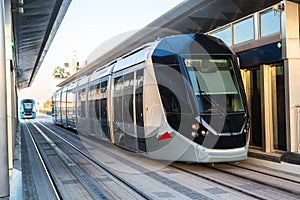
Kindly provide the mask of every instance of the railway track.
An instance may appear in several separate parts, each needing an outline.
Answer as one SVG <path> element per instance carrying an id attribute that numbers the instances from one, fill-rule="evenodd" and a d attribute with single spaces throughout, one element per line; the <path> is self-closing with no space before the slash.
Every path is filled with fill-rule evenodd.
<path id="1" fill-rule="evenodd" d="M 300 176 L 295 174 L 293 175 L 289 173 L 280 171 L 274 171 L 274 170 L 259 166 L 245 165 L 240 166 L 235 164 L 230 164 L 226 163 L 210 165 L 201 165 L 201 166 L 192 164 L 188 165 L 180 163 L 175 163 L 171 165 L 176 168 L 185 172 L 193 174 L 197 176 L 217 183 L 246 194 L 258 199 L 282 199 L 286 198 L 291 199 L 300 199 Z"/>
<path id="2" fill-rule="evenodd" d="M 208 165 L 180 163 L 176 162 L 172 164 L 166 162 L 152 160 L 136 154 L 117 148 L 113 145 L 106 142 L 96 141 L 79 136 L 59 127 L 47 122 L 34 121 L 33 127 L 45 133 L 60 148 L 70 156 L 79 167 L 83 167 L 84 172 L 90 174 L 97 174 L 101 173 L 97 171 L 87 172 L 88 163 L 93 163 L 93 168 L 101 168 L 104 173 L 111 173 L 111 176 L 118 180 L 119 184 L 131 191 L 130 195 L 136 199 L 229 199 L 280 199 L 284 198 L 293 199 L 300 199 L 296 191 L 288 191 L 268 185 L 258 181 L 250 180 L 246 175 L 242 176 L 242 170 L 246 170 L 247 166 L 243 165 L 236 166 L 224 164 L 217 164 L 213 166 Z M 111 199 L 121 198 L 125 198 L 122 194 L 118 194 L 122 189 L 112 191 L 115 196 L 107 196 Z M 96 186 L 100 188 L 99 178 L 90 175 Z M 243 173 L 245 174 L 258 173 L 256 168 Z M 269 175 L 273 176 L 271 172 L 264 169 L 265 176 Z M 273 178 L 280 178 L 282 175 L 278 171 Z M 297 181 L 298 176 L 291 180 L 296 184 L 300 184 Z M 80 153 L 80 156 L 73 156 Z M 85 161 L 80 158 L 84 157 Z M 291 173 L 288 177 L 292 177 Z M 102 175 L 102 182 L 104 180 Z"/>
<path id="3" fill-rule="evenodd" d="M 106 167 L 105 164 L 94 161 L 92 157 L 83 151 L 82 151 L 58 135 L 55 135 L 56 139 L 53 139 L 54 134 L 49 138 L 49 132 L 55 133 L 45 127 L 41 128 L 42 125 L 35 122 L 26 123 L 28 130 L 37 146 L 37 150 L 42 155 L 43 159 L 47 166 L 45 169 L 49 168 L 49 174 L 54 174 L 51 179 L 54 179 L 53 184 L 56 189 L 59 198 L 66 199 L 76 199 L 74 196 L 70 196 L 70 192 L 71 188 L 67 188 L 70 183 L 76 184 L 78 189 L 80 187 L 81 195 L 76 198 L 78 199 L 114 199 L 118 198 L 118 195 L 132 199 L 152 199 L 151 194 L 147 194 L 147 191 L 142 191 L 141 188 L 135 187 L 125 180 L 115 174 Z M 48 158 L 49 156 L 49 152 L 47 156 L 45 150 L 49 150 L 49 146 L 51 149 L 51 156 L 59 157 L 60 161 L 64 165 L 60 166 L 54 166 Z M 116 189 L 121 187 L 122 191 L 119 190 L 119 194 L 115 194 L 102 186 L 99 180 L 105 180 L 105 182 L 110 182 L 110 187 Z M 96 171 L 97 177 L 93 176 L 90 172 L 82 167 L 90 164 L 86 162 L 92 162 L 98 166 Z M 68 182 L 66 181 L 56 180 L 60 176 L 54 171 L 65 167 L 65 170 L 70 172 L 69 175 L 64 174 L 64 180 L 72 180 Z M 78 161 L 86 163 L 82 166 L 78 162 Z M 65 145 L 65 149 L 61 147 Z M 73 150 L 69 150 L 71 146 Z"/>
<path id="4" fill-rule="evenodd" d="M 121 157 L 116 154 L 113 154 L 103 149 L 100 150 L 106 154 L 118 160 L 122 160 L 125 165 L 129 166 L 134 169 L 135 173 L 145 173 L 146 176 L 151 179 L 150 183 L 154 180 L 171 188 L 176 189 L 185 196 L 192 199 L 210 199 L 200 193 L 182 185 L 181 184 L 171 180 L 166 177 L 145 168 Z M 89 159 L 99 166 L 107 171 L 112 175 L 116 177 L 123 182 L 128 185 L 136 191 L 143 197 L 147 199 L 159 199 L 159 195 L 164 195 L 161 193 L 153 193 L 149 192 L 149 188 L 141 189 L 141 184 L 133 181 L 134 178 L 130 178 L 126 181 L 126 177 L 122 176 L 122 173 L 117 172 L 121 170 L 114 170 L 102 162 L 93 158 L 90 154 L 85 151 L 82 151 L 72 144 L 64 139 L 53 131 L 47 127 L 40 123 L 38 125 L 42 126 L 53 134 L 65 141 L 66 143 L 74 148 Z"/>
<path id="5" fill-rule="evenodd" d="M 55 185 L 53 178 L 49 170 L 46 166 L 46 164 L 43 158 L 42 157 L 41 152 L 38 147 L 37 144 L 34 139 L 33 136 L 26 123 L 24 128 L 25 128 L 27 133 L 28 133 L 31 140 L 40 162 L 42 166 L 42 170 L 45 172 L 46 176 L 45 176 L 47 180 L 50 185 L 50 192 L 49 190 L 47 191 L 51 194 L 46 195 L 51 198 L 55 198 L 60 200 L 61 198 L 61 196 L 56 186 Z M 33 196 L 32 198 L 34 198 Z"/>

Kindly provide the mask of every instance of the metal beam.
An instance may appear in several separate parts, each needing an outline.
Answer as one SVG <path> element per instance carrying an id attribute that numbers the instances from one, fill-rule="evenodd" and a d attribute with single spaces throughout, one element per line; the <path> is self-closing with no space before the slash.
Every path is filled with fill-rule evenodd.
<path id="1" fill-rule="evenodd" d="M 9 196 L 9 182 L 8 159 L 8 154 L 7 121 L 7 110 L 6 87 L 6 70 L 5 47 L 5 33 L 4 29 L 5 25 L 4 10 L 4 0 L 0 0 L 0 103 L 0 158 L 0 198 L 3 197 Z"/>

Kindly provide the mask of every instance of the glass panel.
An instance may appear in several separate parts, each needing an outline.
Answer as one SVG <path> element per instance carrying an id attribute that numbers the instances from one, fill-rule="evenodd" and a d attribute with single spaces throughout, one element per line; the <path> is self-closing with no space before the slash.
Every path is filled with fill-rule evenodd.
<path id="1" fill-rule="evenodd" d="M 100 119 L 101 126 L 102 132 L 107 136 L 105 137 L 110 138 L 109 131 L 109 127 L 107 115 L 107 81 L 103 81 L 105 82 L 101 82 L 100 97 L 100 109 L 101 111 L 99 115 Z"/>
<path id="2" fill-rule="evenodd" d="M 94 97 L 95 101 L 94 106 L 95 117 L 98 121 L 100 118 L 100 110 L 99 106 L 100 102 L 99 104 L 100 100 L 100 83 L 98 83 L 97 85 L 96 83 L 94 90 L 95 90 L 94 93 Z"/>
<path id="3" fill-rule="evenodd" d="M 239 91 L 237 81 L 235 77 L 235 73 L 233 68 L 233 64 L 229 58 L 213 58 L 202 58 L 199 56 L 198 58 L 186 59 L 185 62 L 192 85 L 193 88 L 199 102 L 200 112 L 205 113 L 209 113 L 214 111 L 231 112 L 238 112 L 245 111 Z"/>
<path id="4" fill-rule="evenodd" d="M 96 90 L 93 88 L 95 88 L 94 86 L 90 86 L 88 92 L 88 114 L 90 118 L 94 119 L 95 117 L 95 108 L 94 110 L 95 104 Z"/>
<path id="5" fill-rule="evenodd" d="M 114 94 L 113 105 L 114 117 L 113 124 L 115 139 L 116 144 L 120 145 L 121 146 L 125 146 L 124 134 L 123 117 L 122 110 L 122 106 L 123 86 L 123 76 L 121 76 L 114 79 Z"/>
<path id="6" fill-rule="evenodd" d="M 134 73 L 132 73 L 124 75 L 123 90 L 122 108 L 123 110 L 122 115 L 123 113 L 124 130 L 126 134 L 133 135 L 134 133 L 134 129 L 133 124 L 134 126 L 133 111 L 133 95 L 134 77 Z"/>
<path id="7" fill-rule="evenodd" d="M 85 109 L 86 97 L 86 89 L 83 89 L 79 91 L 78 100 L 79 103 L 78 108 L 78 113 L 79 117 L 84 118 L 86 115 Z"/>
<path id="8" fill-rule="evenodd" d="M 124 75 L 124 79 L 123 86 L 124 86 L 123 91 L 123 99 L 122 103 L 123 115 L 123 119 L 126 144 L 127 147 L 134 150 L 137 149 L 137 137 L 135 133 L 134 121 L 133 110 L 133 102 L 134 76 L 134 72 Z"/>
<path id="9" fill-rule="evenodd" d="M 80 89 L 78 92 L 77 99 L 78 97 L 77 104 L 77 123 L 76 125 L 78 133 L 81 134 L 88 134 L 88 130 L 89 131 L 87 128 L 88 126 L 86 117 L 88 117 L 86 111 L 88 105 L 87 104 L 86 99 L 87 101 L 87 96 L 85 95 L 89 95 L 86 93 L 86 89 L 84 88 L 85 89 Z"/>
<path id="10" fill-rule="evenodd" d="M 285 112 L 285 96 L 284 75 L 284 71 L 283 66 L 276 66 L 276 86 L 274 83 L 273 87 L 275 87 L 276 95 L 274 99 L 273 100 L 275 104 L 276 113 L 275 111 L 274 113 L 275 117 L 276 120 L 275 125 L 277 129 L 277 135 L 275 131 L 274 134 L 274 149 L 286 151 L 286 135 Z"/>
<path id="11" fill-rule="evenodd" d="M 136 89 L 135 93 L 135 97 L 136 115 L 136 123 L 137 125 L 142 127 L 144 126 L 143 113 L 143 81 L 144 77 L 143 74 L 143 70 L 140 70 L 136 72 L 136 76 L 135 85 Z"/>
<path id="12" fill-rule="evenodd" d="M 114 85 L 114 121 L 117 122 L 121 123 L 123 121 L 122 118 L 122 99 L 123 81 L 123 76 L 115 78 Z"/>
<path id="13" fill-rule="evenodd" d="M 231 25 L 229 25 L 219 30 L 217 30 L 211 33 L 212 36 L 219 38 L 229 46 L 232 46 L 232 29 Z"/>
<path id="14" fill-rule="evenodd" d="M 254 38 L 254 21 L 253 17 L 250 17 L 234 24 L 234 44 L 237 44 L 251 40 L 255 39 Z"/>
<path id="15" fill-rule="evenodd" d="M 260 73 L 260 69 L 255 69 L 250 71 L 250 93 L 251 105 L 250 103 L 251 109 L 251 113 L 250 111 L 251 119 L 251 134 L 250 145 L 256 146 L 258 147 L 262 147 L 262 126 L 261 105 L 261 88 Z"/>
<path id="16" fill-rule="evenodd" d="M 73 127 L 74 127 L 74 123 L 76 122 L 74 122 L 75 106 L 75 96 L 76 98 L 74 91 L 68 91 L 67 96 L 67 114 L 68 126 Z"/>
<path id="17" fill-rule="evenodd" d="M 136 87 L 135 94 L 135 107 L 136 123 L 136 127 L 138 139 L 138 149 L 142 151 L 146 152 L 146 147 L 144 129 L 143 110 L 143 90 L 144 74 L 143 70 L 140 70 L 136 72 L 135 83 L 135 89 Z"/>
<path id="18" fill-rule="evenodd" d="M 24 109 L 26 109 L 31 110 L 32 108 L 32 103 L 30 102 L 25 102 L 24 105 Z"/>
<path id="19" fill-rule="evenodd" d="M 100 98 L 99 91 L 99 84 L 97 84 L 89 87 L 88 103 L 89 105 L 88 109 L 89 115 L 89 134 L 98 135 L 100 135 L 98 130 L 100 129 L 99 122 L 98 124 L 97 116 L 99 112 L 99 96 Z"/>
<path id="20" fill-rule="evenodd" d="M 275 12 L 271 9 L 261 13 L 260 17 L 261 31 L 261 37 L 262 37 L 276 33 L 279 33 L 280 31 L 280 21 L 281 21 L 280 17 L 280 13 L 273 13 Z"/>
<path id="21" fill-rule="evenodd" d="M 174 130 L 178 131 L 180 126 L 181 119 L 182 113 L 191 113 L 191 107 L 184 81 L 180 68 L 179 64 L 175 56 L 167 56 L 158 58 L 153 56 L 155 74 L 157 79 L 159 92 L 161 99 L 166 115 L 167 120 L 169 124 Z M 173 60 L 172 64 L 169 63 L 169 60 Z"/>
<path id="22" fill-rule="evenodd" d="M 61 112 L 62 118 L 65 122 L 66 118 L 66 92 L 63 92 L 62 95 L 61 108 Z"/>
<path id="23" fill-rule="evenodd" d="M 56 94 L 56 102 L 57 114 L 56 119 L 58 123 L 60 122 L 61 118 L 61 106 L 60 93 Z"/>

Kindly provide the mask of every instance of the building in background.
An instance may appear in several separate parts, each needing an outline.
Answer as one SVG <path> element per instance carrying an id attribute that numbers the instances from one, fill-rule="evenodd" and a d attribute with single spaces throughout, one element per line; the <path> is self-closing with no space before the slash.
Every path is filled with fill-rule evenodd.
<path id="1" fill-rule="evenodd" d="M 74 74 L 80 69 L 79 66 L 79 62 L 77 60 L 77 53 L 78 52 L 74 51 L 72 53 L 72 61 L 70 62 L 65 62 L 63 67 L 59 66 L 58 66 L 54 69 L 52 74 L 54 78 L 59 79 L 65 79 Z"/>

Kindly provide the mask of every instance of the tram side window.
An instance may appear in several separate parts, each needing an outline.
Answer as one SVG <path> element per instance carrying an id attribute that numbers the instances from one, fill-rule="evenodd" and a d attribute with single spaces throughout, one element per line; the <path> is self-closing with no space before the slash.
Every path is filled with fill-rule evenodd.
<path id="1" fill-rule="evenodd" d="M 135 85 L 136 87 L 135 96 L 136 116 L 136 124 L 139 126 L 144 127 L 143 112 L 143 78 L 144 80 L 143 70 L 140 70 L 136 72 L 136 78 Z"/>
<path id="2" fill-rule="evenodd" d="M 99 83 L 97 84 L 96 84 L 94 89 L 95 91 L 95 95 L 94 110 L 96 119 L 99 120 L 100 118 L 100 100 L 101 96 L 100 87 L 100 83 Z"/>
<path id="3" fill-rule="evenodd" d="M 107 122 L 107 81 L 103 81 L 105 82 L 101 82 L 101 87 L 100 91 L 101 95 L 100 100 L 101 98 L 100 103 L 100 107 L 101 111 L 100 115 L 102 120 L 106 120 Z"/>
<path id="4" fill-rule="evenodd" d="M 68 102 L 69 100 L 71 104 L 70 107 L 70 111 L 68 120 L 69 120 L 73 123 L 75 123 L 76 107 L 76 91 L 73 89 L 74 90 L 70 91 L 70 96 L 68 98 Z"/>
<path id="5" fill-rule="evenodd" d="M 131 124 L 133 124 L 133 95 L 134 77 L 134 73 L 130 73 L 125 75 L 124 74 L 123 91 L 123 100 L 122 104 L 123 110 L 123 117 L 124 123 Z M 127 130 L 130 131 L 134 131 L 132 130 Z M 127 128 L 129 128 L 128 126 Z"/>
<path id="6" fill-rule="evenodd" d="M 51 98 L 52 102 L 52 114 L 51 112 L 52 116 L 55 116 L 56 112 L 54 111 L 56 111 L 56 107 L 55 96 Z"/>
<path id="7" fill-rule="evenodd" d="M 146 152 L 146 146 L 144 129 L 144 125 L 143 114 L 144 116 L 143 109 L 143 90 L 144 78 L 144 74 L 143 69 L 136 71 L 135 86 L 136 90 L 135 91 L 135 107 L 136 123 L 137 127 L 136 127 L 138 139 L 138 149 L 142 151 Z"/>
<path id="8" fill-rule="evenodd" d="M 100 116 L 100 121 L 102 130 L 109 138 L 109 131 L 107 115 L 107 81 L 103 81 L 102 83 L 101 81 L 100 96 L 100 111 L 101 109 Z"/>
<path id="9" fill-rule="evenodd" d="M 81 111 L 81 105 L 80 101 L 81 103 L 80 96 L 80 91 L 76 91 L 77 95 L 76 94 L 77 99 L 76 100 L 77 103 L 76 107 L 77 105 L 76 112 L 76 116 L 78 116 L 79 118 Z"/>
<path id="10" fill-rule="evenodd" d="M 164 57 L 154 56 L 152 57 L 154 64 L 154 69 L 158 84 L 158 87 L 164 109 L 165 109 L 167 120 L 171 127 L 178 131 L 181 120 L 181 113 L 191 113 L 191 104 L 189 100 L 189 94 L 185 84 L 183 75 L 182 75 L 180 66 L 175 55 L 171 56 L 162 56 Z"/>
<path id="11" fill-rule="evenodd" d="M 60 94 L 58 94 L 60 93 L 56 94 L 56 110 L 57 108 L 56 112 L 57 110 L 57 115 L 60 116 L 61 114 L 61 105 Z"/>
<path id="12" fill-rule="evenodd" d="M 88 95 L 88 114 L 90 118 L 95 118 L 95 112 L 94 108 L 95 104 L 95 86 L 93 85 L 91 86 L 89 86 Z"/>
<path id="13" fill-rule="evenodd" d="M 78 110 L 79 114 L 80 117 L 84 118 L 86 115 L 86 110 L 85 112 L 86 106 L 85 107 L 86 99 L 86 89 L 84 88 L 85 89 L 81 89 L 79 92 L 79 100 L 80 104 L 79 102 L 80 105 Z"/>
<path id="14" fill-rule="evenodd" d="M 73 115 L 74 109 L 74 104 L 73 93 L 72 91 L 68 91 L 67 94 L 67 116 L 70 117 Z"/>
<path id="15" fill-rule="evenodd" d="M 116 78 L 115 77 L 114 84 L 114 122 L 119 122 L 120 124 L 123 120 L 122 119 L 122 100 L 123 80 L 123 76 L 121 76 Z M 118 126 L 113 126 L 116 127 Z"/>
<path id="16" fill-rule="evenodd" d="M 64 118 L 66 115 L 66 92 L 63 92 L 62 95 L 61 108 L 61 112 L 63 113 L 61 113 Z"/>

